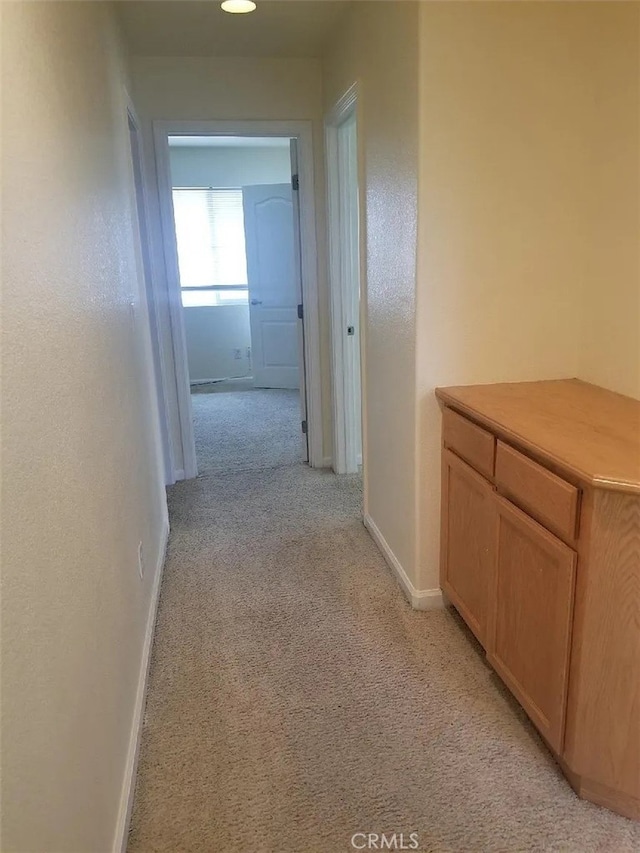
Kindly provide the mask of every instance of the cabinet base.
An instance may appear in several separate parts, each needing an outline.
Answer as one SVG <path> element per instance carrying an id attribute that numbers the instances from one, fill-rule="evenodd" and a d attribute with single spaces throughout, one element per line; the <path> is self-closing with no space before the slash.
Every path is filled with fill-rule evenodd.
<path id="1" fill-rule="evenodd" d="M 640 821 L 640 799 L 634 796 L 611 788 L 593 780 L 582 777 L 571 770 L 563 759 L 557 757 L 558 762 L 565 776 L 576 793 L 582 799 L 587 800 L 632 820 Z"/>

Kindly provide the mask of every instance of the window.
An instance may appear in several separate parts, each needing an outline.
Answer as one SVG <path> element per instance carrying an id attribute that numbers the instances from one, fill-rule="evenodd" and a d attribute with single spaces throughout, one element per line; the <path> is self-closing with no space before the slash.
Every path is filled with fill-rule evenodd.
<path id="1" fill-rule="evenodd" d="M 186 188 L 173 190 L 173 200 L 182 302 L 185 307 L 248 303 L 248 294 L 243 210 L 241 189 Z"/>

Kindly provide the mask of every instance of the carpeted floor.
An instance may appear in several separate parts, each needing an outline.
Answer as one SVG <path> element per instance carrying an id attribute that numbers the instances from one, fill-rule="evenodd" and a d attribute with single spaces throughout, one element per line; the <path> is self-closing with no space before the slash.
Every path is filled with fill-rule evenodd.
<path id="1" fill-rule="evenodd" d="M 257 470 L 302 462 L 302 437 L 300 422 L 299 392 L 295 390 L 255 389 L 248 387 L 243 390 L 227 391 L 227 383 L 219 383 L 199 390 L 191 395 L 198 470 L 201 475 L 234 470 Z M 237 381 L 231 388 L 242 388 L 241 382 Z"/>
<path id="2" fill-rule="evenodd" d="M 227 473 L 175 485 L 170 492 L 172 531 L 156 630 L 129 853 L 349 853 L 354 832 L 401 833 L 418 832 L 420 850 L 441 853 L 560 851 L 567 853 L 624 853 L 640 850 L 640 826 L 577 799 L 523 714 L 482 659 L 478 646 L 451 612 L 413 612 L 360 521 L 360 485 L 357 477 L 340 477 L 298 465 L 257 472 Z"/>
<path id="3" fill-rule="evenodd" d="M 191 384 L 191 394 L 212 393 L 224 393 L 236 391 L 245 391 L 254 390 L 254 380 L 252 376 L 241 377 L 201 382 Z"/>

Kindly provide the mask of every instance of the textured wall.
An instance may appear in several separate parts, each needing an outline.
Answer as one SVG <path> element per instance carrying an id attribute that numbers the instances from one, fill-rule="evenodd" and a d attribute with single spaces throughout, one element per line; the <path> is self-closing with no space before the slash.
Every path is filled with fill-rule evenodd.
<path id="1" fill-rule="evenodd" d="M 422 3 L 418 20 L 414 4 L 357 3 L 334 37 L 323 63 L 324 99 L 326 111 L 356 78 L 361 82 L 360 130 L 364 163 L 368 322 L 365 369 L 368 388 L 366 469 L 369 512 L 418 589 L 438 587 L 440 456 L 440 414 L 432 390 L 438 385 L 579 376 L 637 396 L 640 371 L 639 190 L 638 4 Z M 419 171 L 417 258 L 415 251 L 416 175 Z M 419 53 L 419 93 L 412 84 Z M 419 103 L 419 155 L 416 118 Z"/>
<path id="2" fill-rule="evenodd" d="M 594 157 L 589 179 L 593 194 L 594 218 L 591 247 L 594 254 L 583 302 L 584 318 L 581 340 L 580 377 L 640 400 L 640 3 L 619 3 L 591 4 L 590 16 L 592 37 L 589 52 L 589 66 L 594 82 Z"/>
<path id="3" fill-rule="evenodd" d="M 145 629 L 166 511 L 149 366 L 149 344 L 133 239 L 129 143 L 118 46 L 106 3 L 32 3 L 2 3 L 3 425 L 2 730 L 2 849 L 12 853 L 106 851 L 112 848 L 129 744 Z M 141 539 L 146 567 L 144 582 L 137 575 L 137 548 Z"/>
<path id="4" fill-rule="evenodd" d="M 155 182 L 155 172 L 151 122 L 157 120 L 312 120 L 315 172 L 318 289 L 322 378 L 322 403 L 324 427 L 324 456 L 331 455 L 331 403 L 328 293 L 326 287 L 326 254 L 322 110 L 320 62 L 314 59 L 283 59 L 175 57 L 133 57 L 132 64 L 136 104 L 145 124 L 149 186 Z M 152 236 L 154 244 L 155 278 L 159 289 L 167 288 L 156 198 L 152 213 Z M 172 436 L 177 458 L 179 452 L 178 425 L 172 422 Z M 165 316 L 164 329 L 167 361 L 172 359 L 167 335 L 168 320 Z M 177 411 L 174 398 L 173 411 Z"/>
<path id="5" fill-rule="evenodd" d="M 438 385 L 530 380 L 581 375 L 621 390 L 633 391 L 638 362 L 638 141 L 637 4 L 429 3 L 421 7 L 420 140 L 420 180 L 417 323 L 417 387 L 419 451 L 420 586 L 437 586 L 439 539 L 440 415 L 432 390 Z M 585 334 L 585 317 L 592 319 L 590 334 Z"/>
<path id="6" fill-rule="evenodd" d="M 415 284 L 418 148 L 418 3 L 358 2 L 338 30 L 323 61 L 325 111 L 329 109 L 356 79 L 360 81 L 359 132 L 364 160 L 365 198 L 364 234 L 366 263 L 366 277 L 363 290 L 366 306 L 364 375 L 366 420 L 365 453 L 366 509 L 409 576 L 415 582 Z"/>

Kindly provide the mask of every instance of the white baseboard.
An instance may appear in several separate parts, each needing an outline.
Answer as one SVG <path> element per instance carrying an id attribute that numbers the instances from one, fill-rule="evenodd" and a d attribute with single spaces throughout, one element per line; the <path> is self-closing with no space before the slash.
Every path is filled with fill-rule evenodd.
<path id="1" fill-rule="evenodd" d="M 322 462 L 322 468 L 333 468 L 333 458 L 330 456 L 324 456 Z M 360 468 L 362 464 L 362 456 L 358 455 L 357 459 L 357 463 Z"/>
<path id="2" fill-rule="evenodd" d="M 420 610 L 430 610 L 443 609 L 445 605 L 441 589 L 439 588 L 433 588 L 435 589 L 417 590 L 412 594 L 411 601 L 413 609 Z"/>
<path id="3" fill-rule="evenodd" d="M 251 373 L 236 376 L 205 379 L 199 379 L 189 380 L 190 387 L 202 385 L 215 384 L 226 382 L 232 382 L 237 380 L 252 379 Z"/>
<path id="4" fill-rule="evenodd" d="M 364 524 L 390 567 L 397 577 L 404 592 L 413 608 L 417 610 L 426 610 L 441 609 L 444 605 L 442 593 L 439 588 L 434 589 L 418 590 L 412 583 L 401 564 L 393 552 L 370 515 L 366 514 L 363 517 Z"/>
<path id="5" fill-rule="evenodd" d="M 169 533 L 169 527 L 166 523 L 161 536 L 158 561 L 153 586 L 146 627 L 130 738 L 113 849 L 114 853 L 126 853 L 135 787 L 140 744 L 142 732 L 148 678 L 157 612 Z"/>

